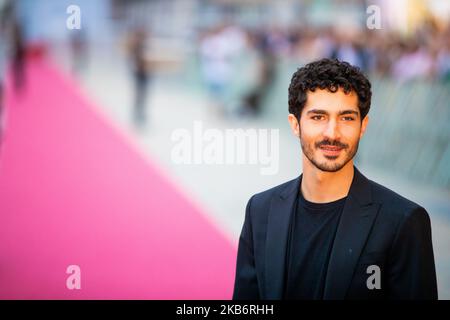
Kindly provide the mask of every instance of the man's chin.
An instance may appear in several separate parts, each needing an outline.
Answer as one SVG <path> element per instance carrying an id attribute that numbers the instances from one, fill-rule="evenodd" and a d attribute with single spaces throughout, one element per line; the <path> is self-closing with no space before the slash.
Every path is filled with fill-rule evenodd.
<path id="1" fill-rule="evenodd" d="M 326 172 L 336 172 L 342 169 L 345 165 L 345 163 L 339 162 L 337 162 L 337 158 L 339 157 L 335 157 L 335 159 L 330 159 L 326 158 L 326 160 L 321 162 L 319 162 L 313 161 L 314 166 L 320 170 Z"/>
<path id="2" fill-rule="evenodd" d="M 327 172 L 332 173 L 337 172 L 343 168 L 343 166 L 336 167 L 316 166 L 318 169 L 324 172 Z"/>

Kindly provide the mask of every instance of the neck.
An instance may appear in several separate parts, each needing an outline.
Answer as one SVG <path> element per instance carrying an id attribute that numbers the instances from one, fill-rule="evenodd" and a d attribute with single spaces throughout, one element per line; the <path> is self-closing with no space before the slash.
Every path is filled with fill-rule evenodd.
<path id="1" fill-rule="evenodd" d="M 303 156 L 303 175 L 301 185 L 301 191 L 305 199 L 312 202 L 321 203 L 331 202 L 343 198 L 347 196 L 353 179 L 354 173 L 353 160 L 349 161 L 343 168 L 336 172 L 326 172 L 317 168 L 307 159 Z"/>

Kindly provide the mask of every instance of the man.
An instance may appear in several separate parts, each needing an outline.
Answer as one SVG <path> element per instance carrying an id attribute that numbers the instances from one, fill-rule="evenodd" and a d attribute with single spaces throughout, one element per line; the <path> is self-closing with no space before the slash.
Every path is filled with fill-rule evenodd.
<path id="1" fill-rule="evenodd" d="M 4 115 L 4 105 L 5 93 L 4 95 L 5 87 L 5 83 L 7 68 L 7 63 L 9 39 L 7 30 L 9 19 L 7 19 L 10 9 L 11 3 L 7 2 L 3 3 L 0 0 L 0 39 L 2 39 L 0 42 L 0 145 L 1 145 L 3 138 L 5 116 Z"/>
<path id="2" fill-rule="evenodd" d="M 146 110 L 147 94 L 148 86 L 150 79 L 149 62 L 146 56 L 147 52 L 147 42 L 148 34 L 144 28 L 137 28 L 130 33 L 130 38 L 128 44 L 128 51 L 132 66 L 134 86 L 134 96 L 133 117 L 134 125 L 138 128 L 142 128 L 145 126 L 147 119 Z"/>
<path id="3" fill-rule="evenodd" d="M 368 125 L 368 113 L 371 101 L 371 84 L 358 68 L 337 60 L 325 59 L 308 64 L 294 73 L 289 89 L 289 123 L 294 134 L 301 139 L 303 174 L 298 178 L 253 196 L 247 204 L 245 220 L 239 242 L 235 283 L 233 299 L 437 299 L 437 287 L 429 217 L 424 208 L 363 176 L 354 166 L 353 161 L 359 143 Z"/>

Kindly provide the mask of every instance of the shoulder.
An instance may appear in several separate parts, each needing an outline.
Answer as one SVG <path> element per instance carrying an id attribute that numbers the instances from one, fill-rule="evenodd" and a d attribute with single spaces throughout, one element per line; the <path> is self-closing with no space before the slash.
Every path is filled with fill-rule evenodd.
<path id="1" fill-rule="evenodd" d="M 283 196 L 295 191 L 296 190 L 298 190 L 299 178 L 299 177 L 296 178 L 278 185 L 264 191 L 257 193 L 252 196 L 255 200 L 256 201 L 260 201 L 265 199 L 270 198 L 276 195 Z"/>
<path id="2" fill-rule="evenodd" d="M 300 177 L 291 180 L 283 183 L 261 192 L 254 194 L 249 200 L 248 204 L 252 209 L 265 207 L 266 209 L 273 197 L 285 197 L 298 190 Z"/>
<path id="3" fill-rule="evenodd" d="M 415 202 L 384 186 L 376 182 L 369 180 L 372 188 L 373 201 L 383 204 L 388 204 L 400 208 L 409 209 L 407 208 L 413 209 L 420 206 Z"/>
<path id="4" fill-rule="evenodd" d="M 407 219 L 424 219 L 429 220 L 428 213 L 422 206 L 415 202 L 382 185 L 376 182 L 369 180 L 372 188 L 372 196 L 373 202 L 380 204 L 382 211 L 387 212 L 398 219 L 404 220 Z"/>

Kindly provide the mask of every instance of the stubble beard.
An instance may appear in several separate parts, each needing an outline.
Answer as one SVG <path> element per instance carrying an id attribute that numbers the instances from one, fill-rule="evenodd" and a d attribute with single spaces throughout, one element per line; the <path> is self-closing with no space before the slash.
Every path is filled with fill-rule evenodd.
<path id="1" fill-rule="evenodd" d="M 320 152 L 318 145 L 322 144 L 326 141 L 321 141 L 316 143 L 312 146 L 304 141 L 300 131 L 300 140 L 301 146 L 303 153 L 308 160 L 317 168 L 322 171 L 327 172 L 336 172 L 342 169 L 347 163 L 353 159 L 357 152 L 359 145 L 359 139 L 352 147 L 348 146 L 343 148 L 341 152 L 343 152 L 345 156 L 344 160 L 340 162 L 335 161 L 340 157 L 338 156 L 326 156 L 324 157 L 330 161 L 325 161 L 321 162 L 314 156 L 315 152 Z M 335 141 L 328 141 L 332 146 L 340 143 Z"/>

